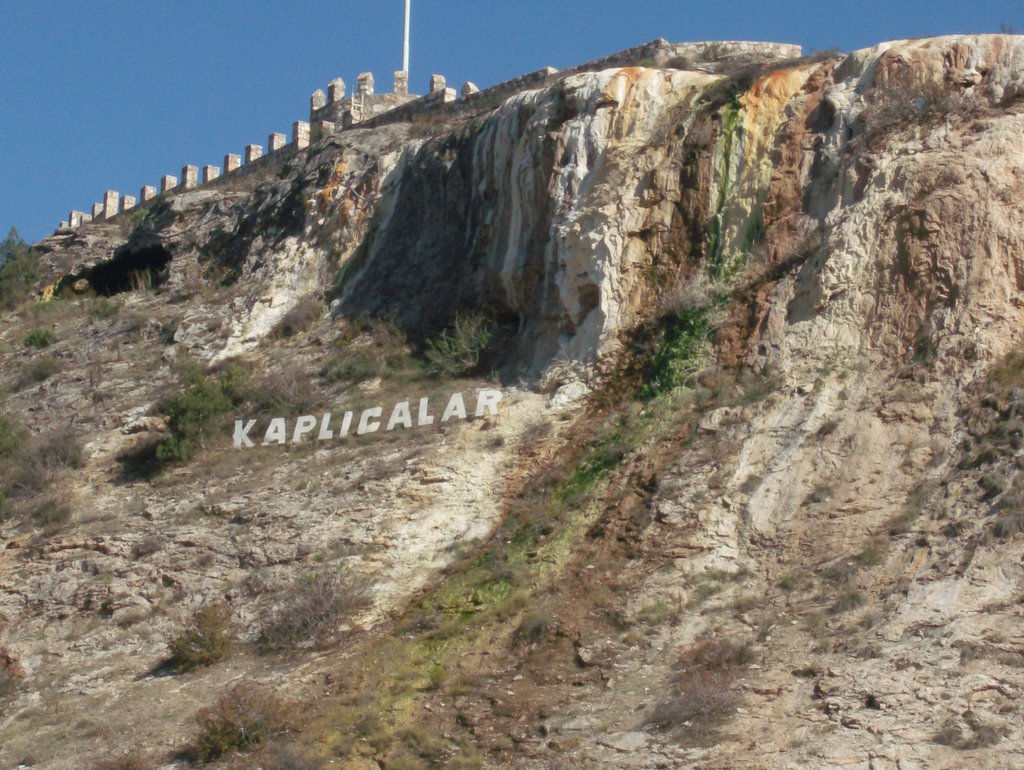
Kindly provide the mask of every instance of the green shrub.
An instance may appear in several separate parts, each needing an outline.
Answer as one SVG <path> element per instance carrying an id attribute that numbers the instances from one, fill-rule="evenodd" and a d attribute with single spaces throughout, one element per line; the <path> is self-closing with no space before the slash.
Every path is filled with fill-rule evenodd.
<path id="1" fill-rule="evenodd" d="M 689 385 L 704 366 L 712 330 L 705 307 L 681 311 L 663 320 L 663 326 L 660 343 L 648 366 L 645 381 L 638 393 L 641 398 L 648 399 L 677 387 Z"/>
<path id="2" fill-rule="evenodd" d="M 465 316 L 461 315 L 457 316 L 450 331 L 444 331 L 434 339 L 427 340 L 425 353 L 431 372 L 437 375 L 448 377 L 457 377 L 467 375 L 478 367 L 481 356 L 490 344 L 493 334 L 493 324 L 484 316 L 477 314 Z"/>
<path id="3" fill-rule="evenodd" d="M 207 763 L 232 752 L 254 748 L 265 741 L 288 733 L 294 728 L 292 715 L 295 709 L 270 692 L 248 684 L 239 684 L 222 696 L 212 708 L 201 709 L 196 717 L 200 730 L 196 747 L 199 758 Z"/>
<path id="4" fill-rule="evenodd" d="M 156 459 L 163 463 L 187 461 L 199 451 L 231 409 L 243 400 L 246 388 L 244 371 L 239 367 L 232 367 L 214 376 L 205 376 L 196 366 L 185 371 L 183 390 L 162 404 L 160 410 L 167 418 L 167 427 L 170 435 L 160 441 L 156 448 Z"/>
<path id="5" fill-rule="evenodd" d="M 433 664 L 427 672 L 427 689 L 433 691 L 439 690 L 448 678 L 448 673 L 446 668 L 440 664 Z"/>
<path id="6" fill-rule="evenodd" d="M 334 384 L 352 384 L 377 377 L 398 373 L 407 376 L 416 376 L 417 363 L 409 353 L 404 333 L 391 321 L 362 317 L 348 323 L 339 340 L 341 350 L 326 361 L 319 374 L 326 382 Z"/>
<path id="7" fill-rule="evenodd" d="M 104 320 L 111 318 L 120 312 L 120 305 L 116 302 L 108 298 L 102 297 L 98 297 L 91 302 L 88 309 L 88 313 L 93 319 Z"/>
<path id="8" fill-rule="evenodd" d="M 32 329 L 24 339 L 23 344 L 27 347 L 41 349 L 48 347 L 56 342 L 56 336 L 52 331 L 44 329 Z"/>
<path id="9" fill-rule="evenodd" d="M 383 361 L 376 351 L 368 348 L 363 348 L 340 353 L 327 360 L 321 369 L 320 374 L 326 382 L 346 384 L 356 383 L 382 375 L 384 368 Z"/>
<path id="10" fill-rule="evenodd" d="M 22 449 L 27 438 L 27 431 L 22 427 L 12 418 L 6 415 L 0 414 L 0 459 L 6 459 L 14 456 Z"/>
<path id="11" fill-rule="evenodd" d="M 554 491 L 553 499 L 557 504 L 574 505 L 579 503 L 580 499 L 589 493 L 598 481 L 608 476 L 614 469 L 618 467 L 629 452 L 629 446 L 619 440 L 619 435 L 613 433 L 596 441 L 586 456 L 566 479 L 559 483 Z"/>
<path id="12" fill-rule="evenodd" d="M 179 671 L 186 672 L 200 667 L 209 666 L 222 660 L 230 654 L 234 640 L 229 609 L 220 604 L 210 604 L 202 607 L 194 613 L 188 625 L 169 641 L 171 656 L 170 661 Z"/>

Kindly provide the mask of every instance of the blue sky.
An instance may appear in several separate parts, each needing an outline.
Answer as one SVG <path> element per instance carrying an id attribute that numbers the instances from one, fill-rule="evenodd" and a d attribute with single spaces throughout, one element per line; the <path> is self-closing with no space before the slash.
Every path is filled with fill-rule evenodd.
<path id="1" fill-rule="evenodd" d="M 157 184 L 161 174 L 178 175 L 183 164 L 220 165 L 225 152 L 240 153 L 246 143 L 264 144 L 271 131 L 290 133 L 291 122 L 307 117 L 309 95 L 338 75 L 352 85 L 359 71 L 374 71 L 380 90 L 390 90 L 391 73 L 400 67 L 403 0 L 376 2 L 291 0 L 273 3 L 254 0 L 102 1 L 0 0 L 0 239 L 13 224 L 28 241 L 44 237 L 71 208 L 86 210 L 109 188 L 136 195 L 143 184 Z M 576 0 L 515 0 L 501 3 L 461 0 L 413 0 L 412 90 L 425 92 L 431 72 L 443 73 L 455 87 L 470 79 L 483 87 L 547 65 L 563 68 L 659 37 L 673 41 L 745 39 L 798 43 L 809 49 L 865 47 L 884 40 L 942 34 L 998 31 L 1002 23 L 1024 33 L 1024 5 L 1018 1 L 977 0 L 971 3 L 907 2 L 716 2 Z"/>

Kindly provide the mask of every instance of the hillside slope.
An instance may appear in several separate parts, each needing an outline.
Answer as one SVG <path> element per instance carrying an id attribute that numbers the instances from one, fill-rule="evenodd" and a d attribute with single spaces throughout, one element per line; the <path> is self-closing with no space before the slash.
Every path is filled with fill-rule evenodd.
<path id="1" fill-rule="evenodd" d="M 1024 552 L 1020 459 L 1024 436 L 1024 37 L 998 35 L 896 41 L 858 52 L 784 60 L 708 47 L 700 57 L 570 74 L 469 114 L 343 131 L 244 177 L 164 197 L 137 215 L 57 234 L 35 246 L 43 303 L 28 299 L 0 319 L 0 453 L 5 469 L 0 506 L 0 767 L 523 768 L 1023 768 Z M 434 423 L 351 436 L 364 410 L 410 402 L 413 413 L 427 397 Z M 350 436 L 292 441 L 299 416 L 353 413 Z M 212 660 L 170 659 L 168 644 L 192 624 Z M 234 421 L 252 419 L 253 448 L 232 447 Z M 265 711 L 244 733 L 215 727 L 207 708 L 229 723 Z M 454 392 L 463 393 L 467 414 L 440 419 Z M 501 390 L 497 415 L 476 407 L 480 393 Z M 286 442 L 263 442 L 276 417 L 286 418 Z"/>

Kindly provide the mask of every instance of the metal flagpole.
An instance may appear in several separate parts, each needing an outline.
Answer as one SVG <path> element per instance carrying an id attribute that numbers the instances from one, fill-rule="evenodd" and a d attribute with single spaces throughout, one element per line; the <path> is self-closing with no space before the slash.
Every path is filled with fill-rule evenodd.
<path id="1" fill-rule="evenodd" d="M 410 40 L 411 0 L 405 0 L 405 18 L 404 35 L 403 58 L 403 71 L 408 74 L 409 70 Z"/>

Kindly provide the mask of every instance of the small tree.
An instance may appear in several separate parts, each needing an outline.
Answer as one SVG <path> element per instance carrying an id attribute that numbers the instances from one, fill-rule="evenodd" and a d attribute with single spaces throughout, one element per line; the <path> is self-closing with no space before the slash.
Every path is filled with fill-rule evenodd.
<path id="1" fill-rule="evenodd" d="M 31 249 L 21 237 L 16 229 L 12 227 L 8 235 L 0 244 L 0 310 L 11 310 L 20 303 L 40 276 L 38 263 Z"/>
<path id="2" fill-rule="evenodd" d="M 22 254 L 27 251 L 27 245 L 18 232 L 16 228 L 12 227 L 7 236 L 0 244 L 0 269 L 9 260 Z"/>

